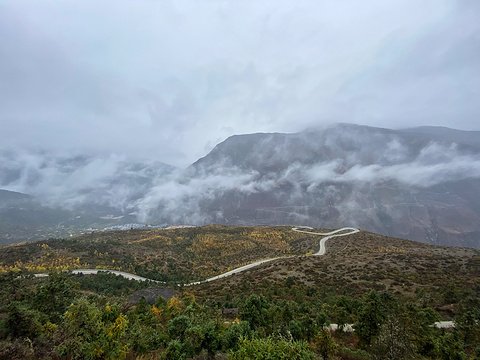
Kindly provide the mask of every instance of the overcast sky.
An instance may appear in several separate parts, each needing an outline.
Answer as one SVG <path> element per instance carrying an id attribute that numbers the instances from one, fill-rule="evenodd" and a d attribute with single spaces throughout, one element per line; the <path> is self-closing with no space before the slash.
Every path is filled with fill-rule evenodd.
<path id="1" fill-rule="evenodd" d="M 346 122 L 393 128 L 436 125 L 468 130 L 480 130 L 480 1 L 413 0 L 251 1 L 166 1 L 127 0 L 97 1 L 0 0 L 0 149 L 41 148 L 65 151 L 98 151 L 152 158 L 177 166 L 185 166 L 208 153 L 215 144 L 234 134 L 257 132 L 295 132 L 313 126 L 338 122 Z"/>

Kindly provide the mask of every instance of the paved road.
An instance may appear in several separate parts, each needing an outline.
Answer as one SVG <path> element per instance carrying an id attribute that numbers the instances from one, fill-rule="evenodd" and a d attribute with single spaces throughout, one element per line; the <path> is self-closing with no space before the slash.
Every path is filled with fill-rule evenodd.
<path id="1" fill-rule="evenodd" d="M 73 274 L 96 274 L 99 272 L 109 272 L 123 277 L 131 280 L 144 281 L 151 281 L 158 282 L 160 281 L 150 279 L 133 274 L 126 272 L 113 270 L 97 269 L 77 269 L 72 271 Z"/>
<path id="2" fill-rule="evenodd" d="M 325 236 L 327 237 L 322 238 L 320 242 L 320 246 L 318 251 L 311 256 L 315 256 L 324 255 L 326 251 L 325 242 L 331 238 L 349 235 L 359 232 L 359 229 L 348 227 L 341 228 L 330 232 L 324 233 L 319 233 L 306 230 L 313 230 L 313 228 L 306 226 L 302 226 L 300 227 L 296 227 L 292 228 L 293 231 L 316 235 Z M 305 230 L 299 230 L 301 229 L 307 229 Z M 346 234 L 345 231 L 349 231 Z"/>
<path id="3" fill-rule="evenodd" d="M 325 242 L 331 238 L 350 235 L 359 232 L 358 228 L 346 227 L 325 233 L 314 232 L 308 230 L 313 230 L 313 228 L 306 226 L 300 226 L 291 228 L 294 231 L 313 235 L 326 236 L 321 239 L 318 252 L 308 256 L 315 256 L 324 255 L 326 251 Z M 286 257 L 276 257 L 274 258 L 266 259 L 257 261 L 232 270 L 222 274 L 206 279 L 206 280 L 183 284 L 183 286 L 188 286 L 197 285 L 206 282 L 214 281 L 226 277 L 245 271 L 265 263 Z M 72 271 L 73 274 L 96 274 L 99 272 L 110 272 L 128 279 L 132 279 L 140 281 L 151 281 L 159 283 L 165 283 L 163 282 L 146 278 L 133 274 L 121 271 L 102 269 L 77 269 Z M 43 277 L 48 276 L 47 274 L 35 274 L 36 277 Z"/>
<path id="4" fill-rule="evenodd" d="M 442 321 L 438 322 L 435 322 L 432 326 L 432 327 L 443 328 L 452 328 L 455 326 L 453 321 Z M 343 327 L 343 331 L 346 332 L 353 332 L 355 331 L 354 326 L 354 324 L 345 324 Z M 335 331 L 339 328 L 338 324 L 333 323 L 329 325 L 328 324 L 327 329 L 331 331 Z"/>
<path id="5" fill-rule="evenodd" d="M 160 281 L 155 280 L 146 278 L 133 274 L 126 272 L 114 270 L 104 269 L 74 269 L 76 270 L 72 270 L 72 274 L 82 274 L 89 275 L 96 274 L 99 272 L 109 272 L 123 277 L 131 280 L 144 281 L 151 281 L 159 283 Z M 47 274 L 42 273 L 40 274 L 34 274 L 35 277 L 46 277 L 49 275 Z"/>
<path id="6" fill-rule="evenodd" d="M 324 255 L 326 250 L 325 243 L 329 238 L 344 236 L 352 234 L 359 232 L 359 230 L 355 228 L 347 227 L 335 230 L 330 232 L 324 233 L 313 232 L 308 230 L 313 230 L 313 228 L 306 226 L 300 226 L 292 228 L 293 231 L 315 235 L 324 236 L 329 235 L 321 239 L 319 249 L 316 253 L 307 256 L 315 256 Z M 252 268 L 265 263 L 286 257 L 276 257 L 274 258 L 266 259 L 257 261 L 224 273 L 202 281 L 195 282 L 188 284 L 183 285 L 188 286 L 200 284 L 203 282 L 208 282 L 212 281 L 245 271 Z"/>
<path id="7" fill-rule="evenodd" d="M 440 328 L 451 328 L 455 327 L 455 325 L 454 321 L 441 321 L 439 322 L 435 322 L 434 325 L 435 327 Z"/>
<path id="8" fill-rule="evenodd" d="M 316 253 L 307 256 L 320 256 L 325 254 L 326 250 L 325 242 L 332 238 L 350 235 L 359 232 L 359 229 L 351 227 L 345 227 L 326 233 L 312 232 L 313 228 L 306 226 L 293 227 L 292 230 L 298 232 L 315 235 L 324 236 L 321 240 L 319 245 L 319 249 Z M 207 279 L 202 281 L 193 282 L 188 284 L 184 284 L 183 286 L 189 286 L 201 284 L 201 283 L 213 281 L 239 273 L 268 262 L 287 257 L 276 257 L 274 258 L 266 259 L 257 261 L 216 276 Z M 158 283 L 165 283 L 157 280 L 150 279 L 126 272 L 113 270 L 101 269 L 77 269 L 72 271 L 73 274 L 96 274 L 99 272 L 110 272 L 114 274 L 122 276 L 125 278 L 140 281 L 150 281 Z M 435 322 L 433 326 L 440 328 L 450 328 L 454 327 L 454 321 L 442 321 L 440 322 Z M 354 331 L 353 324 L 346 324 L 343 331 L 350 332 Z M 330 324 L 328 328 L 333 331 L 338 329 L 338 324 Z M 45 277 L 49 274 L 33 274 L 37 277 Z"/>

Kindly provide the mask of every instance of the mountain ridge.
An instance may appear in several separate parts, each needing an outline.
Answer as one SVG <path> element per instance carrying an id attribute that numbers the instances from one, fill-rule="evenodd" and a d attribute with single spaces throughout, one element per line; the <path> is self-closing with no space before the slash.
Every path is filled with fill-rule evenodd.
<path id="1" fill-rule="evenodd" d="M 96 158 L 91 156 L 62 157 L 56 158 L 44 153 L 30 156 L 7 154 L 0 166 L 0 188 L 29 189 L 28 193 L 38 193 L 42 206 L 62 207 L 98 224 L 93 218 L 118 219 L 113 225 L 121 223 L 180 224 L 203 225 L 213 223 L 240 225 L 268 224 L 273 225 L 296 224 L 334 228 L 350 225 L 391 236 L 438 244 L 480 247 L 480 151 L 475 142 L 477 132 L 431 127 L 396 130 L 343 123 L 312 128 L 296 133 L 262 133 L 234 135 L 217 144 L 209 153 L 182 170 L 161 163 L 136 161 L 131 163 L 125 158 L 113 155 Z"/>
<path id="2" fill-rule="evenodd" d="M 189 199 L 196 214 L 204 215 L 204 222 L 197 216 L 190 216 L 187 208 L 178 218 L 178 222 L 193 222 L 199 224 L 213 222 L 243 225 L 301 223 L 309 226 L 319 222 L 328 227 L 338 227 L 347 223 L 389 235 L 440 244 L 479 246 L 477 227 L 464 226 L 469 222 L 477 223 L 480 218 L 477 205 L 480 174 L 479 151 L 469 143 L 441 140 L 427 134 L 424 127 L 421 132 L 385 129 L 347 124 L 340 124 L 292 134 L 261 133 L 232 136 L 216 146 L 210 153 L 187 168 L 182 178 L 183 184 L 200 183 L 209 194 L 208 198 L 200 196 L 194 203 L 191 199 L 197 194 L 189 192 Z M 162 197 L 157 197 L 158 205 L 153 211 L 162 213 Z M 224 183 L 233 182 L 235 186 L 226 187 L 218 179 L 222 179 Z M 165 208 L 175 215 L 175 210 L 167 204 Z M 181 203 L 183 198 L 181 194 L 174 200 Z M 455 221 L 464 225 L 454 227 Z"/>

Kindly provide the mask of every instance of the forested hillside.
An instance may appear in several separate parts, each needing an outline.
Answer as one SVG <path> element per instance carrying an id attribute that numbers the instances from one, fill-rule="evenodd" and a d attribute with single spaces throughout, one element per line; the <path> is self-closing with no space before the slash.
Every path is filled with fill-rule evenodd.
<path id="1" fill-rule="evenodd" d="M 116 231 L 96 232 L 66 239 L 55 239 L 25 244 L 6 246 L 0 254 L 0 270 L 23 269 L 32 272 L 44 272 L 50 269 L 61 270 L 81 268 L 101 268 L 127 271 L 156 280 L 182 283 L 207 278 L 260 259 L 280 256 L 303 255 L 314 249 L 319 237 L 292 231 L 290 227 L 232 227 L 211 225 L 197 228 Z"/>
<path id="2" fill-rule="evenodd" d="M 286 227 L 239 227 L 208 226 L 199 228 L 145 231 L 137 230 L 91 234 L 71 239 L 2 247 L 3 270 L 0 279 L 0 358 L 13 359 L 266 359 L 304 359 L 477 359 L 480 355 L 480 252 L 473 249 L 439 247 L 362 232 L 328 240 L 325 256 L 303 257 L 318 240 L 313 235 L 297 233 Z M 111 266 L 142 274 L 150 267 L 150 275 L 164 276 L 168 273 L 171 298 L 158 297 L 150 304 L 143 298 L 130 296 L 138 290 L 166 285 L 129 280 L 107 273 L 92 275 L 74 275 L 54 270 L 72 268 L 78 265 Z M 202 278 L 254 259 L 280 254 L 291 255 L 226 278 L 193 286 L 175 286 L 174 281 Z M 28 274 L 37 270 L 36 265 L 51 269 L 48 278 L 33 278 Z M 131 268 L 124 268 L 120 256 L 125 251 L 132 251 Z M 441 320 L 453 320 L 455 328 L 439 329 L 433 324 Z M 331 322 L 347 329 L 353 326 L 354 332 L 334 331 Z M 172 260 L 182 252 L 190 252 L 186 259 Z M 204 262 L 203 273 L 193 271 Z M 220 264 L 217 270 L 211 268 L 216 260 Z"/>

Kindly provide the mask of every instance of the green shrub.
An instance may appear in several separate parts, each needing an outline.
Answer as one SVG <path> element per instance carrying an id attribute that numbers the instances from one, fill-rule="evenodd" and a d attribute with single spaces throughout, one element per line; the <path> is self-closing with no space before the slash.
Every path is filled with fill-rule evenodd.
<path id="1" fill-rule="evenodd" d="M 308 349 L 307 344 L 303 342 L 287 341 L 282 339 L 278 340 L 268 337 L 270 338 L 256 339 L 243 339 L 237 351 L 231 352 L 228 356 L 228 360 L 291 360 L 306 360 L 315 359 L 314 353 Z"/>

